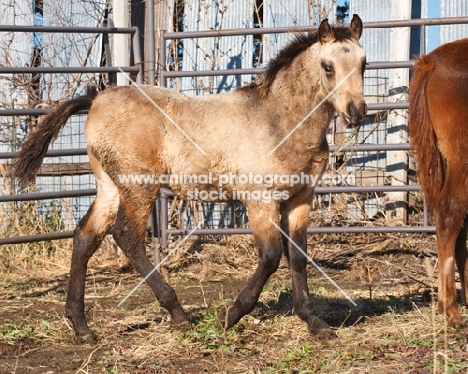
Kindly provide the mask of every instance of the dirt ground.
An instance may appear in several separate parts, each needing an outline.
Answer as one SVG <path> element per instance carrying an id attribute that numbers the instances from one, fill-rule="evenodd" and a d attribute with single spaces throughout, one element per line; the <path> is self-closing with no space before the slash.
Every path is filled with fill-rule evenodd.
<path id="1" fill-rule="evenodd" d="M 250 236 L 232 237 L 215 240 L 195 240 L 187 244 L 163 266 L 163 274 L 176 291 L 183 306 L 192 316 L 192 328 L 184 331 L 174 328 L 165 310 L 160 307 L 146 284 L 136 290 L 121 307 L 116 306 L 139 282 L 140 278 L 133 269 L 122 269 L 122 259 L 117 260 L 115 253 L 100 251 L 89 267 L 86 289 L 86 305 L 89 324 L 99 337 L 97 344 L 79 344 L 64 313 L 68 274 L 67 267 L 62 264 L 29 272 L 16 270 L 2 276 L 0 295 L 0 373 L 312 373 L 468 373 L 468 331 L 467 327 L 456 330 L 448 327 L 436 311 L 433 294 L 436 283 L 436 266 L 435 245 L 433 236 L 399 235 L 358 235 L 345 239 L 331 235 L 321 239 L 318 245 L 311 236 L 309 250 L 315 261 L 343 290 L 358 306 L 354 306 L 311 264 L 309 268 L 309 286 L 318 314 L 332 326 L 336 337 L 312 336 L 292 310 L 290 273 L 286 261 L 282 261 L 280 268 L 265 287 L 256 309 L 227 332 L 218 329 L 217 314 L 231 304 L 256 267 L 256 249 Z M 468 319 L 466 307 L 461 312 Z"/>

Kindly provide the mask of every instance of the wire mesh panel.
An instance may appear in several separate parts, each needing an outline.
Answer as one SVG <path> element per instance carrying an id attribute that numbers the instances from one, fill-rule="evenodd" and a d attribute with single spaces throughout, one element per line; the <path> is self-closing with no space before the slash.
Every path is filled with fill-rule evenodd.
<path id="1" fill-rule="evenodd" d="M 185 39 L 182 43 L 183 57 L 179 63 L 188 71 L 251 68 L 252 64 L 253 39 L 251 35 L 245 36 Z M 186 0 L 183 18 L 180 22 L 182 31 L 198 31 L 226 29 L 247 28 L 253 28 L 254 0 L 237 1 L 233 0 L 218 2 L 201 2 L 197 0 Z M 184 78 L 177 82 L 173 82 L 173 86 L 190 95 L 198 95 L 206 93 L 220 93 L 249 82 L 244 77 L 236 76 Z"/>
<path id="2" fill-rule="evenodd" d="M 17 66 L 26 66 L 30 65 L 33 58 L 33 35 L 30 33 L 23 33 L 5 32 L 0 34 L 0 66 L 10 67 Z M 26 75 L 22 75 L 0 74 L 0 107 L 10 109 L 19 108 L 28 108 L 30 101 L 30 94 L 29 89 L 30 77 Z M 31 26 L 33 23 L 33 14 L 31 8 L 31 2 L 24 0 L 0 0 L 0 24 L 8 24 L 20 26 Z M 18 136 L 21 139 L 28 123 L 28 117 L 0 117 L 0 152 L 6 152 L 15 150 L 18 140 Z"/>
<path id="3" fill-rule="evenodd" d="M 36 32 L 12 32 L 0 33 L 0 41 L 3 55 L 2 65 L 14 67 L 100 67 L 103 50 L 101 34 L 56 32 L 48 33 Z M 0 81 L 0 101 L 5 108 L 47 108 L 56 106 L 58 102 L 84 94 L 87 84 L 98 84 L 100 76 L 93 73 L 31 73 L 27 74 L 5 74 Z M 82 1 L 74 0 L 66 2 L 55 0 L 45 2 L 37 1 L 33 2 L 16 0 L 7 2 L 2 0 L 2 16 L 6 23 L 12 25 L 58 26 L 67 27 L 78 26 L 89 27 L 102 26 L 102 21 L 107 10 L 105 0 Z M 90 172 L 88 156 L 69 156 L 56 158 L 44 158 L 44 164 L 36 179 L 35 191 L 49 192 L 63 190 L 95 188 L 94 177 Z M 38 122 L 41 117 L 35 116 L 24 116 L 10 117 L 0 116 L 1 130 L 0 151 L 15 151 Z M 52 211 L 60 211 L 65 226 L 70 227 L 85 214 L 91 202 L 91 198 L 77 198 L 65 200 L 44 200 L 36 203 L 37 214 L 46 216 Z M 85 114 L 71 117 L 49 150 L 85 148 L 84 128 Z M 4 164 L 4 176 L 2 186 L 3 195 L 18 190 L 8 164 Z M 11 205 L 6 205 L 5 209 L 9 209 Z"/>
<path id="4" fill-rule="evenodd" d="M 270 27 L 306 26 L 319 25 L 323 19 L 327 18 L 334 24 L 336 9 L 336 1 L 328 0 L 313 1 L 297 0 L 263 0 L 263 27 Z M 281 33 L 283 34 L 272 34 L 266 35 L 263 49 L 264 61 L 265 62 L 274 57 L 291 39 L 294 35 Z"/>
<path id="5" fill-rule="evenodd" d="M 72 66 L 94 67 L 101 66 L 102 54 L 102 34 L 78 33 L 44 33 L 42 37 L 43 41 L 43 66 L 63 67 Z M 86 189 L 95 187 L 94 176 L 90 173 L 88 156 L 70 156 L 57 158 L 46 158 L 43 164 L 51 164 L 51 175 L 38 176 L 36 180 L 37 189 L 44 191 Z M 43 26 L 56 26 L 71 27 L 75 26 L 90 27 L 102 26 L 106 10 L 106 0 L 95 0 L 87 2 L 74 0 L 66 2 L 55 0 L 44 2 L 43 17 Z M 85 94 L 87 84 L 99 85 L 99 75 L 93 73 L 55 74 L 43 74 L 41 85 L 41 97 L 44 102 L 54 102 Z M 68 149 L 85 148 L 84 127 L 86 115 L 77 115 L 70 118 L 50 149 Z M 72 227 L 86 212 L 92 200 L 88 197 L 64 199 L 55 202 L 62 205 L 61 216 L 66 227 Z M 77 175 L 61 175 L 70 169 L 69 165 L 81 165 L 84 170 L 76 170 Z M 40 204 L 37 209 L 43 209 L 44 205 Z"/>

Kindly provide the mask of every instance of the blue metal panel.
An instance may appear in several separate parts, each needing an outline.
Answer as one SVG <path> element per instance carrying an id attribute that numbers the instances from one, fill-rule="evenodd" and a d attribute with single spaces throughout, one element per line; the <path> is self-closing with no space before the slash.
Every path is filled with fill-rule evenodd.
<path id="1" fill-rule="evenodd" d="M 253 36 L 236 36 L 230 37 L 187 39 L 183 40 L 183 70 L 190 71 L 216 69 L 243 68 L 252 68 L 253 48 Z M 252 28 L 253 24 L 254 0 L 228 0 L 210 1 L 188 0 L 185 5 L 184 31 L 196 31 L 216 29 Z M 183 78 L 170 84 L 188 94 L 218 93 L 246 83 L 251 83 L 248 77 L 235 76 L 223 77 Z"/>

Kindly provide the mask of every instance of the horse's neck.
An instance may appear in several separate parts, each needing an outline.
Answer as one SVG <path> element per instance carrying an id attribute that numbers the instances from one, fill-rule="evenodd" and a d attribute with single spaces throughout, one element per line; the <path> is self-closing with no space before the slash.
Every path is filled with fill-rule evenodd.
<path id="1" fill-rule="evenodd" d="M 322 99 L 319 94 L 320 86 L 320 65 L 318 59 L 311 58 L 305 52 L 296 58 L 289 67 L 283 69 L 278 72 L 269 89 L 268 94 L 268 100 L 272 102 L 277 110 L 289 112 L 293 112 L 299 116 L 306 116 L 309 111 Z"/>

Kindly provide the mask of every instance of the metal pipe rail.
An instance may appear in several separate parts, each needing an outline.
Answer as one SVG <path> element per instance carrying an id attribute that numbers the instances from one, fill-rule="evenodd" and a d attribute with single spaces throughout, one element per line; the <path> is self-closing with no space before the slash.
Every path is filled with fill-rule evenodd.
<path id="1" fill-rule="evenodd" d="M 136 81 L 139 85 L 143 83 L 143 67 L 140 52 L 139 31 L 138 27 L 72 27 L 50 26 L 28 26 L 0 25 L 0 32 L 29 32 L 52 33 L 76 33 L 107 34 L 128 34 L 132 37 L 132 42 L 134 61 L 135 66 L 127 67 L 36 67 L 0 67 L 0 74 L 6 74 L 53 73 L 111 73 L 115 74 L 123 71 L 129 73 L 133 72 L 138 74 L 136 76 Z M 106 51 L 111 50 L 107 48 Z"/>
<path id="2" fill-rule="evenodd" d="M 379 232 L 390 233 L 394 232 L 415 233 L 435 233 L 435 226 L 427 225 L 427 212 L 425 212 L 424 225 L 416 226 L 396 226 L 392 227 L 378 226 L 363 226 L 341 227 L 307 227 L 307 234 L 330 233 L 375 233 Z M 420 185 L 407 185 L 395 186 L 388 185 L 384 186 L 346 186 L 324 187 L 316 186 L 315 191 L 316 195 L 347 193 L 374 193 L 405 191 L 409 192 L 420 191 Z M 160 239 L 160 246 L 166 249 L 169 235 L 188 235 L 191 230 L 185 229 L 168 229 L 168 198 L 176 196 L 170 189 L 162 188 L 160 191 Z M 246 234 L 252 234 L 252 230 L 248 228 L 224 228 L 220 229 L 198 229 L 191 235 L 223 235 Z M 376 145 L 370 145 L 373 150 Z"/>
<path id="3" fill-rule="evenodd" d="M 29 235 L 10 237 L 4 238 L 0 238 L 0 245 L 10 245 L 36 242 L 53 240 L 66 239 L 72 238 L 74 233 L 73 231 L 63 231 L 59 232 Z"/>
<path id="4" fill-rule="evenodd" d="M 46 114 L 55 109 L 51 108 L 37 109 L 23 108 L 25 109 L 0 109 L 0 116 L 13 116 L 30 115 L 37 116 Z M 368 103 L 368 110 L 380 110 L 403 109 L 408 109 L 408 102 L 402 101 L 403 102 L 383 103 Z M 75 114 L 79 115 L 83 115 L 88 113 L 88 111 L 81 111 Z"/>
<path id="5" fill-rule="evenodd" d="M 217 76 L 219 76 L 263 74 L 267 68 L 245 68 L 243 69 L 224 69 L 214 70 L 192 71 L 168 71 L 164 70 L 163 75 L 164 79 L 170 78 L 187 77 Z M 394 68 L 413 68 L 415 61 L 413 60 L 406 61 L 400 61 L 388 62 L 384 61 L 370 62 L 366 64 L 366 70 L 370 70 Z M 161 69 L 160 74 L 161 76 Z"/>
<path id="6" fill-rule="evenodd" d="M 351 233 L 355 234 L 362 233 L 422 233 L 435 234 L 435 226 L 396 226 L 392 227 L 384 226 L 349 226 L 345 227 L 307 227 L 307 234 L 323 234 L 342 233 L 347 234 Z M 224 228 L 220 229 L 198 229 L 191 234 L 199 236 L 204 235 L 236 235 L 251 234 L 253 233 L 252 229 L 246 228 Z M 166 231 L 168 235 L 188 235 L 193 230 L 183 229 L 168 229 Z M 161 248 L 165 248 L 166 247 L 161 244 Z"/>
<path id="7" fill-rule="evenodd" d="M 220 37 L 231 36 L 241 36 L 261 34 L 292 33 L 308 32 L 317 30 L 319 26 L 293 26 L 289 27 L 267 28 L 256 28 L 236 29 L 182 32 L 172 32 L 162 31 L 160 38 L 160 50 L 159 69 L 160 83 L 163 87 L 167 85 L 167 78 L 198 76 L 239 75 L 259 74 L 263 72 L 264 68 L 217 70 L 190 72 L 188 71 L 168 71 L 165 69 L 166 63 L 166 41 L 170 40 L 200 38 Z M 468 17 L 450 17 L 448 18 L 439 18 L 421 19 L 369 22 L 363 24 L 363 28 L 385 28 L 408 27 L 420 27 L 422 37 L 421 42 L 423 54 L 425 50 L 425 27 L 435 25 L 468 24 Z M 413 59 L 408 61 L 380 62 L 372 62 L 367 64 L 366 69 L 375 69 L 412 67 L 414 63 Z"/>
<path id="8" fill-rule="evenodd" d="M 136 27 L 126 27 L 128 28 L 120 27 L 85 27 L 73 26 L 69 27 L 59 26 L 31 26 L 9 25 L 0 25 L 0 32 L 34 32 L 57 33 L 86 33 L 109 34 L 134 34 L 139 29 Z"/>
<path id="9" fill-rule="evenodd" d="M 122 71 L 127 72 L 139 72 L 140 68 L 136 66 L 132 67 L 0 67 L 0 74 L 19 74 L 42 73 L 118 73 Z"/>
<path id="10" fill-rule="evenodd" d="M 44 200 L 48 199 L 65 198 L 77 197 L 92 196 L 96 195 L 96 189 L 82 189 L 78 190 L 66 190 L 49 192 L 45 192 L 25 193 L 20 194 L 4 195 L 0 196 L 0 203 L 7 202 L 29 201 Z"/>
<path id="11" fill-rule="evenodd" d="M 230 36 L 240 36 L 262 34 L 291 33 L 296 33 L 314 31 L 318 30 L 318 25 L 312 26 L 295 26 L 287 27 L 265 28 L 226 29 L 202 31 L 192 31 L 174 32 L 166 33 L 164 38 L 168 40 L 184 39 L 203 38 Z M 363 28 L 385 28 L 408 27 L 423 26 L 440 25 L 463 24 L 468 24 L 468 17 L 449 17 L 447 18 L 431 18 L 404 20 L 369 22 L 363 22 Z"/>

